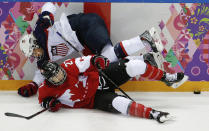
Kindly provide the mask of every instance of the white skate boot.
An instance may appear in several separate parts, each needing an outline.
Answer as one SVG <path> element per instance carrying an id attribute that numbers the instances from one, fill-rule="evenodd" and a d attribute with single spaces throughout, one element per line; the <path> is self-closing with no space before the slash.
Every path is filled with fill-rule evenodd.
<path id="1" fill-rule="evenodd" d="M 162 76 L 161 81 L 163 81 L 167 86 L 171 86 L 173 88 L 177 88 L 181 85 L 188 80 L 188 76 L 184 75 L 184 73 L 182 72 L 177 73 L 173 74 L 168 73 L 164 72 L 163 77 Z"/>

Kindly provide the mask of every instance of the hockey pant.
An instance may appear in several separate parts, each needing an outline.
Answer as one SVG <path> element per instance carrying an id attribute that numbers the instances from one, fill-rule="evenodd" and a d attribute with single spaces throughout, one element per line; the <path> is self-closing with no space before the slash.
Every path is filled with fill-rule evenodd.
<path id="1" fill-rule="evenodd" d="M 135 77 L 139 75 L 142 77 L 154 80 L 161 80 L 162 77 L 164 72 L 156 67 L 149 65 L 151 64 L 146 63 L 142 60 L 136 59 L 122 59 L 117 62 L 110 63 L 109 67 L 105 69 L 102 72 L 109 78 L 104 77 L 100 71 L 99 85 L 99 89 L 101 90 L 106 89 L 106 90 L 108 89 L 112 91 L 115 89 L 115 85 L 111 83 L 108 79 L 110 79 L 117 85 L 119 86 L 125 83 L 131 78 Z"/>
<path id="2" fill-rule="evenodd" d="M 76 35 L 78 39 L 83 46 L 88 48 L 93 54 L 101 54 L 102 50 L 105 46 L 109 44 L 112 45 L 107 28 L 103 19 L 98 15 L 94 13 L 89 13 L 87 14 L 81 13 L 79 14 L 74 14 L 67 16 L 69 22 L 71 26 L 72 30 L 76 32 Z"/>

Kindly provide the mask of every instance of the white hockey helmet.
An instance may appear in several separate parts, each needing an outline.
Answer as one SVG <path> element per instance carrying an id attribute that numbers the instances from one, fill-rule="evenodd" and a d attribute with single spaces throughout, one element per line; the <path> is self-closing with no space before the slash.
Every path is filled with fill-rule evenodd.
<path id="1" fill-rule="evenodd" d="M 39 48 L 38 44 L 37 46 L 37 41 L 35 37 L 34 38 L 33 34 L 26 34 L 21 37 L 19 43 L 20 41 L 20 49 L 24 54 L 26 57 L 31 57 L 33 53 L 33 51 L 35 48 Z"/>

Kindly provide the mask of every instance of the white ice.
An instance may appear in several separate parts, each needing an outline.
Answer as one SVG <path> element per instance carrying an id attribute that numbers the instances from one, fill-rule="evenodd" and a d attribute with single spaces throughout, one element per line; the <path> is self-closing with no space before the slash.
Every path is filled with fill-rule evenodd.
<path id="1" fill-rule="evenodd" d="M 138 93 L 128 92 L 128 93 L 134 100 L 147 106 L 151 106 L 155 109 L 168 112 L 172 115 L 176 117 L 174 120 L 167 122 L 163 124 L 160 124 L 153 120 L 149 120 L 145 119 L 113 114 L 100 111 L 92 109 L 62 109 L 56 113 L 52 113 L 47 111 L 29 120 L 24 119 L 20 118 L 8 117 L 4 115 L 5 112 L 9 112 L 16 113 L 23 115 L 28 116 L 42 109 L 38 103 L 37 96 L 35 96 L 28 98 L 24 98 L 19 96 L 13 91 L 0 91 L 0 131 L 209 131 L 209 92 L 204 92 L 199 95 L 195 95 L 191 92 L 185 93 L 173 93 L 169 92 L 161 93 L 146 93 L 142 92 Z"/>

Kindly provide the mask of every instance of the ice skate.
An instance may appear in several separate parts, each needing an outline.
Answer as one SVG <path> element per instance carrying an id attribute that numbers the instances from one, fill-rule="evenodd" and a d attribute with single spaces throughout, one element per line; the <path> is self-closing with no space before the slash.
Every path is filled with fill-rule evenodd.
<path id="1" fill-rule="evenodd" d="M 153 52 L 157 53 L 155 52 L 162 52 L 163 50 L 163 46 L 160 38 L 155 28 L 154 27 L 149 30 L 149 31 L 147 30 L 143 33 L 140 35 L 140 39 L 146 43 L 148 43 L 153 51 Z"/>
<path id="2" fill-rule="evenodd" d="M 159 53 L 161 52 L 154 53 L 156 52 L 150 52 L 143 55 L 143 57 L 145 62 L 147 62 L 153 66 L 154 66 L 164 71 L 164 67 L 163 64 L 165 61 L 165 60 L 161 54 Z"/>
<path id="3" fill-rule="evenodd" d="M 167 86 L 171 86 L 173 88 L 177 88 L 178 87 L 188 80 L 188 76 L 187 76 L 183 74 L 185 73 L 181 72 L 173 74 L 167 73 L 164 72 L 163 77 L 162 76 L 161 81 L 163 81 Z"/>
<path id="4" fill-rule="evenodd" d="M 172 116 L 167 112 L 157 111 L 153 109 L 152 110 L 150 113 L 150 119 L 153 119 L 159 122 L 159 123 L 163 123 L 167 121 L 172 119 L 174 117 Z"/>

